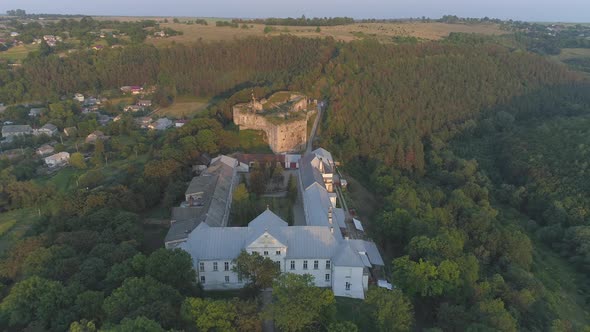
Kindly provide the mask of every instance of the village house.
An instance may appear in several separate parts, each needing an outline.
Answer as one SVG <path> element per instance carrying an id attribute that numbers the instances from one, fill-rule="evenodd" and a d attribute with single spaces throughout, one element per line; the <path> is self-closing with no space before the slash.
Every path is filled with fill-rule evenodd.
<path id="1" fill-rule="evenodd" d="M 137 105 L 129 105 L 124 108 L 125 113 L 126 112 L 135 112 L 142 111 L 143 109 L 141 106 Z"/>
<path id="2" fill-rule="evenodd" d="M 139 99 L 136 104 L 139 106 L 144 107 L 150 107 L 152 106 L 152 102 L 151 100 Z"/>
<path id="3" fill-rule="evenodd" d="M 179 120 L 176 120 L 175 122 L 175 126 L 176 128 L 180 128 L 184 126 L 185 124 L 189 122 L 189 120 L 183 119 Z"/>
<path id="4" fill-rule="evenodd" d="M 167 36 L 165 32 L 166 31 L 156 31 L 158 32 L 154 32 L 154 36 L 157 37 L 163 38 Z"/>
<path id="5" fill-rule="evenodd" d="M 28 125 L 4 125 L 2 128 L 2 137 L 5 138 L 11 138 L 16 136 L 20 136 L 29 135 L 33 134 L 33 129 Z"/>
<path id="6" fill-rule="evenodd" d="M 134 119 L 135 122 L 140 128 L 145 129 L 152 123 L 152 118 L 150 117 L 139 117 Z"/>
<path id="7" fill-rule="evenodd" d="M 48 136 L 52 136 L 58 133 L 58 127 L 50 123 L 47 123 L 40 128 L 35 130 L 34 133 L 36 135 L 40 135 L 44 134 Z"/>
<path id="8" fill-rule="evenodd" d="M 299 185 L 304 207 L 305 226 L 291 226 L 268 209 L 249 223 L 247 227 L 227 227 L 227 220 L 222 218 L 228 210 L 231 203 L 231 191 L 224 191 L 224 197 L 230 197 L 219 202 L 211 197 L 221 179 L 225 179 L 222 188 L 227 188 L 235 179 L 238 168 L 242 167 L 237 159 L 220 156 L 228 161 L 226 175 L 217 179 L 208 177 L 209 169 L 191 182 L 185 198 L 190 203 L 185 211 L 173 211 L 173 221 L 166 240 L 166 248 L 181 248 L 190 254 L 200 282 L 206 290 L 234 289 L 243 287 L 247 281 L 232 270 L 234 260 L 242 251 L 259 254 L 276 262 L 282 272 L 313 275 L 315 286 L 331 288 L 336 296 L 363 298 L 370 279 L 374 280 L 373 269 L 385 265 L 375 244 L 369 241 L 348 238 L 343 232 L 346 228 L 344 211 L 337 207 L 335 194 L 330 193 L 326 187 L 333 169 L 327 167 L 334 164 L 328 151 L 320 149 L 301 157 L 299 168 Z M 187 219 L 178 225 L 180 217 Z M 217 207 L 210 205 L 216 201 Z"/>
<path id="9" fill-rule="evenodd" d="M 98 140 L 106 140 L 110 137 L 103 135 L 105 134 L 101 131 L 96 130 L 88 135 L 85 140 L 85 143 L 93 144 Z"/>
<path id="10" fill-rule="evenodd" d="M 47 155 L 53 153 L 55 150 L 52 146 L 48 144 L 43 144 L 45 145 L 40 146 L 36 151 L 37 154 L 41 156 Z"/>
<path id="11" fill-rule="evenodd" d="M 124 93 L 130 93 L 134 95 L 141 94 L 139 93 L 143 92 L 143 87 L 139 86 L 124 86 L 119 89 Z"/>
<path id="12" fill-rule="evenodd" d="M 70 158 L 70 154 L 67 152 L 61 152 L 56 154 L 55 154 L 45 158 L 45 163 L 46 163 L 48 167 L 52 168 L 54 167 L 63 166 L 68 164 Z"/>
<path id="13" fill-rule="evenodd" d="M 83 95 L 84 94 L 76 93 L 74 97 L 75 100 L 79 102 L 84 102 L 85 100 L 85 96 Z"/>
<path id="14" fill-rule="evenodd" d="M 173 126 L 173 122 L 167 118 L 161 118 L 157 120 L 149 125 L 149 128 L 155 130 L 165 130 Z"/>
<path id="15" fill-rule="evenodd" d="M 29 117 L 37 117 L 41 115 L 44 109 L 42 108 L 31 108 L 28 114 Z"/>

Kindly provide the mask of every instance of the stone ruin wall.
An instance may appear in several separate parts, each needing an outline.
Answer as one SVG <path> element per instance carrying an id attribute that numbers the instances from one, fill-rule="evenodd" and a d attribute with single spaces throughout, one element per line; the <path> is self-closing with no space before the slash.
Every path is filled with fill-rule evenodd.
<path id="1" fill-rule="evenodd" d="M 278 125 L 271 123 L 263 116 L 252 113 L 240 111 L 238 108 L 234 107 L 233 112 L 234 123 L 240 127 L 240 130 L 248 129 L 261 130 L 265 132 L 270 147 L 274 153 L 294 152 L 302 150 L 307 145 L 307 123 L 309 119 L 316 111 L 310 111 L 306 113 L 306 118 Z"/>

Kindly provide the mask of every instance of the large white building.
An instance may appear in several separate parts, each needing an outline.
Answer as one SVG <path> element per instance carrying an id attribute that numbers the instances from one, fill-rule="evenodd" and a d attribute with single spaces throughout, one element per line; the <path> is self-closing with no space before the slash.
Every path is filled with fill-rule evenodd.
<path id="1" fill-rule="evenodd" d="M 368 285 L 371 268 L 385 265 L 374 242 L 346 238 L 345 211 L 336 207 L 336 195 L 332 193 L 332 179 L 334 164 L 329 152 L 319 149 L 302 157 L 299 166 L 299 188 L 304 207 L 306 226 L 290 226 L 283 220 L 268 209 L 249 223 L 247 227 L 225 227 L 224 223 L 212 223 L 203 219 L 199 220 L 187 218 L 191 221 L 181 223 L 182 227 L 176 222 L 172 224 L 166 244 L 167 248 L 178 247 L 190 253 L 200 282 L 205 289 L 219 290 L 241 288 L 248 280 L 241 280 L 238 274 L 232 271 L 233 261 L 243 250 L 249 253 L 255 252 L 276 262 L 282 272 L 313 275 L 317 287 L 330 287 L 336 296 L 363 298 Z M 233 165 L 232 172 L 226 171 L 228 178 L 223 182 L 234 183 L 238 164 L 235 159 L 223 156 L 227 162 L 223 165 Z M 195 202 L 194 194 L 200 195 L 200 190 L 187 190 L 187 201 Z M 205 179 L 198 179 L 192 187 L 206 188 Z M 207 211 L 211 211 L 211 206 L 205 201 Z"/>

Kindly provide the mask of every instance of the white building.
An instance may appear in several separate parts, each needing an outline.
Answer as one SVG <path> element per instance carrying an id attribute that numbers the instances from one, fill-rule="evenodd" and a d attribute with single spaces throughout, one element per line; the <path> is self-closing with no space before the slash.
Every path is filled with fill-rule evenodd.
<path id="1" fill-rule="evenodd" d="M 4 125 L 2 128 L 1 133 L 2 131 L 2 137 L 5 138 L 19 136 L 29 135 L 33 134 L 33 129 L 28 125 Z"/>
<path id="2" fill-rule="evenodd" d="M 210 168 L 202 176 L 194 178 L 186 194 L 187 207 L 173 209 L 173 221 L 166 239 L 166 248 L 178 247 L 190 253 L 200 281 L 204 288 L 217 290 L 241 288 L 247 281 L 240 278 L 238 274 L 232 271 L 233 261 L 243 251 L 250 253 L 256 252 L 276 262 L 282 272 L 313 275 L 317 287 L 330 287 L 336 296 L 363 298 L 368 285 L 371 268 L 385 265 L 374 242 L 349 239 L 341 234 L 346 227 L 344 210 L 336 207 L 336 195 L 326 190 L 326 182 L 330 183 L 333 162 L 329 154 L 317 150 L 301 158 L 299 167 L 300 193 L 303 198 L 306 226 L 290 226 L 268 209 L 249 223 L 247 227 L 227 227 L 227 221 L 218 217 L 225 214 L 231 203 L 231 192 L 222 191 L 227 199 L 208 199 L 218 189 L 220 178 L 207 178 Z M 235 184 L 237 169 L 241 167 L 235 159 L 223 156 L 217 158 L 227 158 L 225 179 L 221 183 L 221 188 L 227 187 L 229 182 Z M 217 208 L 213 208 L 210 201 L 219 201 Z M 220 164 L 212 161 L 211 165 Z"/>
<path id="3" fill-rule="evenodd" d="M 85 101 L 85 97 L 84 95 L 80 93 L 76 93 L 74 97 L 75 100 L 79 102 L 83 102 Z"/>
<path id="4" fill-rule="evenodd" d="M 50 167 L 62 166 L 68 164 L 70 158 L 70 154 L 67 152 L 62 152 L 55 154 L 45 158 L 45 163 Z"/>
<path id="5" fill-rule="evenodd" d="M 34 133 L 34 135 L 40 135 L 44 134 L 48 136 L 52 136 L 58 133 L 58 127 L 50 123 L 46 123 L 45 125 L 40 128 L 35 130 Z"/>
<path id="6" fill-rule="evenodd" d="M 169 119 L 167 118 L 161 118 L 149 125 L 150 130 L 151 129 L 158 130 L 165 130 L 173 126 L 174 123 Z"/>
<path id="7" fill-rule="evenodd" d="M 316 226 L 291 226 L 267 209 L 245 227 L 212 227 L 205 223 L 200 223 L 178 247 L 190 253 L 201 283 L 205 289 L 233 289 L 243 287 L 247 280 L 241 280 L 238 274 L 232 271 L 233 261 L 243 249 L 250 254 L 255 252 L 276 262 L 280 267 L 281 272 L 313 275 L 316 287 L 331 287 L 335 295 L 356 298 L 364 298 L 364 292 L 368 286 L 368 269 L 375 265 L 383 265 L 383 261 L 374 243 L 366 241 L 344 239 L 328 227 Z"/>

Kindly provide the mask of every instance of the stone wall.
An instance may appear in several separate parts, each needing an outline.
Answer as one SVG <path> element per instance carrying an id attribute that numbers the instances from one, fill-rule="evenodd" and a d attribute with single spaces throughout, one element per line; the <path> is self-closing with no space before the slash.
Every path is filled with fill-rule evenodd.
<path id="1" fill-rule="evenodd" d="M 274 153 L 295 152 L 302 150 L 306 146 L 307 140 L 307 122 L 309 118 L 315 111 L 306 112 L 306 117 L 302 119 L 290 121 L 286 123 L 276 125 L 270 122 L 263 116 L 252 112 L 244 111 L 239 108 L 234 107 L 233 112 L 234 123 L 239 126 L 241 130 L 247 129 L 262 130 L 266 133 L 267 140 L 270 147 Z"/>

